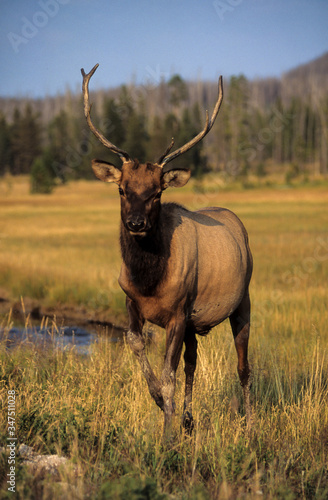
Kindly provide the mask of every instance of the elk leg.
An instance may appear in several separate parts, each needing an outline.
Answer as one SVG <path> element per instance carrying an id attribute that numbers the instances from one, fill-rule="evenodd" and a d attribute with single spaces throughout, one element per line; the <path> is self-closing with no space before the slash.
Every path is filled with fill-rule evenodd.
<path id="1" fill-rule="evenodd" d="M 176 372 L 180 360 L 185 331 L 185 321 L 177 323 L 176 321 L 167 327 L 166 332 L 166 351 L 163 370 L 161 378 L 161 392 L 163 397 L 164 407 L 164 436 L 169 437 L 172 424 L 172 419 L 175 409 L 174 402 L 174 398 L 176 379 Z"/>
<path id="2" fill-rule="evenodd" d="M 142 331 L 144 323 L 144 319 L 140 313 L 136 304 L 131 299 L 127 297 L 126 304 L 129 317 L 129 329 L 127 335 L 127 339 L 130 346 L 137 358 L 147 382 L 150 394 L 158 406 L 164 411 L 164 406 L 160 383 L 153 371 L 151 367 L 145 351 L 145 341 L 142 335 Z"/>
<path id="3" fill-rule="evenodd" d="M 182 424 L 188 434 L 191 434 L 194 426 L 192 412 L 192 395 L 194 375 L 196 367 L 197 355 L 197 340 L 194 331 L 188 331 L 187 329 L 185 336 L 184 343 L 185 341 L 185 351 L 184 355 L 185 367 L 185 388 L 184 411 Z"/>
<path id="4" fill-rule="evenodd" d="M 243 390 L 247 424 L 249 428 L 251 424 L 250 384 L 250 370 L 248 362 L 248 347 L 250 323 L 250 302 L 248 290 L 247 290 L 239 306 L 229 318 L 233 333 L 238 360 L 238 373 Z"/>

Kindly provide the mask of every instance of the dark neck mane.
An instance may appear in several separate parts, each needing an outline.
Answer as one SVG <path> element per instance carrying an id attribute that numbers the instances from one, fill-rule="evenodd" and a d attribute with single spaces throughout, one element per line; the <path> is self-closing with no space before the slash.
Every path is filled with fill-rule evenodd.
<path id="1" fill-rule="evenodd" d="M 142 295 L 147 296 L 154 295 L 157 287 L 164 278 L 167 267 L 167 263 L 170 253 L 170 244 L 172 231 L 170 227 L 172 225 L 167 223 L 167 217 L 164 222 L 161 211 L 157 226 L 152 233 L 144 237 L 139 238 L 131 235 L 121 221 L 120 237 L 121 251 L 123 260 L 130 274 L 130 278 Z"/>

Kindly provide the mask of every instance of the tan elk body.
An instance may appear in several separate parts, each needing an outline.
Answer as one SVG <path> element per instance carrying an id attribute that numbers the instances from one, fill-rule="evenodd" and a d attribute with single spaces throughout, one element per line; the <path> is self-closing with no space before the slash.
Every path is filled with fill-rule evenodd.
<path id="1" fill-rule="evenodd" d="M 89 80 L 99 65 L 95 65 L 88 75 L 82 69 L 85 116 L 92 131 L 105 146 L 119 155 L 123 162 L 121 170 L 101 160 L 93 160 L 92 167 L 97 177 L 106 182 L 114 182 L 118 185 L 121 198 L 121 217 L 120 240 L 123 260 L 119 282 L 127 297 L 127 309 L 129 317 L 128 341 L 139 361 L 152 397 L 164 413 L 164 429 L 166 433 L 170 431 L 174 409 L 175 378 L 184 342 L 185 346 L 184 358 L 186 379 L 183 424 L 190 432 L 193 426 L 192 409 L 192 389 L 197 356 L 197 334 L 203 335 L 216 325 L 229 317 L 233 333 L 238 359 L 238 371 L 244 394 L 247 421 L 250 419 L 249 380 L 250 372 L 247 357 L 250 317 L 250 303 L 248 289 L 252 271 L 252 258 L 245 228 L 237 216 L 230 211 L 222 208 L 206 208 L 193 212 L 177 204 L 161 202 L 161 193 L 168 187 L 180 187 L 187 183 L 190 177 L 190 170 L 166 169 L 165 165 L 200 141 L 212 127 L 219 110 L 223 95 L 221 78 L 219 97 L 210 121 L 207 116 L 204 130 L 183 147 L 169 155 L 173 142 L 158 162 L 141 164 L 108 141 L 91 123 L 88 89 Z M 142 332 L 145 319 L 166 329 L 166 349 L 163 372 L 159 380 L 154 373 L 145 352 L 145 343 Z"/>

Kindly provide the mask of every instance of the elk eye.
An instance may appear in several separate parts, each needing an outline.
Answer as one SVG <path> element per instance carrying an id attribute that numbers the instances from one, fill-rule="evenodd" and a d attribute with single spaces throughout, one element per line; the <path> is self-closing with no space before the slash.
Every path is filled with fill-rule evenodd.
<path id="1" fill-rule="evenodd" d="M 119 187 L 119 193 L 122 197 L 124 194 L 124 193 L 123 189 Z"/>

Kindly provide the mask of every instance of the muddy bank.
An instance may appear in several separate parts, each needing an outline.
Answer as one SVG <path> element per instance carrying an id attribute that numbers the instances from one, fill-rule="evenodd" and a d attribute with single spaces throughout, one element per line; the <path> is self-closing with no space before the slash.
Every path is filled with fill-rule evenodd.
<path id="1" fill-rule="evenodd" d="M 10 349 L 22 345 L 33 345 L 42 349 L 59 349 L 64 350 L 73 348 L 77 353 L 87 355 L 92 352 L 92 346 L 107 339 L 112 342 L 122 342 L 126 328 L 108 320 L 104 313 L 100 314 L 95 311 L 89 311 L 85 308 L 79 307 L 66 307 L 52 308 L 41 305 L 36 300 L 26 299 L 22 303 L 14 302 L 2 297 L 0 301 L 0 341 L 5 343 L 6 347 Z"/>
<path id="2" fill-rule="evenodd" d="M 127 317 L 121 316 L 119 320 L 111 317 L 110 311 L 100 311 L 90 310 L 83 306 L 73 306 L 59 305 L 55 307 L 46 306 L 34 299 L 24 298 L 22 302 L 15 301 L 11 301 L 3 290 L 0 290 L 0 324 L 6 320 L 10 316 L 10 321 L 16 324 L 24 325 L 28 321 L 34 324 L 47 320 L 53 322 L 59 327 L 76 325 L 82 328 L 95 327 L 100 327 L 125 331 L 127 327 Z"/>
<path id="3" fill-rule="evenodd" d="M 108 339 L 112 342 L 121 342 L 124 338 L 128 328 L 127 317 L 123 315 L 121 323 L 110 321 L 108 311 L 95 311 L 82 307 L 59 306 L 55 308 L 44 306 L 34 299 L 24 298 L 23 302 L 14 302 L 4 296 L 0 288 L 0 341 L 4 340 L 9 348 L 23 343 L 32 343 L 41 347 L 58 347 L 64 349 L 74 347 L 79 354 L 88 354 L 93 343 Z M 143 333 L 146 343 L 151 342 L 155 339 L 156 330 L 149 324 Z"/>
<path id="4" fill-rule="evenodd" d="M 45 306 L 32 299 L 25 299 L 21 302 L 13 302 L 2 295 L 0 299 L 0 340 L 4 340 L 8 348 L 25 343 L 31 343 L 42 348 L 48 347 L 65 349 L 74 347 L 79 354 L 88 354 L 92 344 L 106 338 L 114 342 L 123 340 L 126 329 L 126 319 L 124 318 L 121 325 L 109 320 L 106 312 L 90 311 L 83 307 L 74 307 L 62 306 L 54 308 Z"/>

